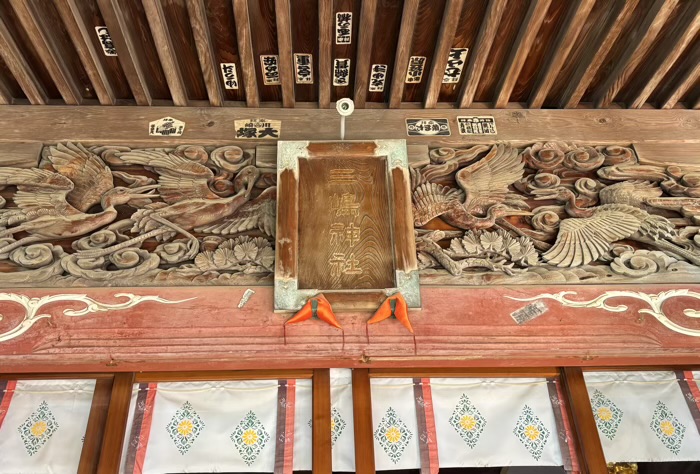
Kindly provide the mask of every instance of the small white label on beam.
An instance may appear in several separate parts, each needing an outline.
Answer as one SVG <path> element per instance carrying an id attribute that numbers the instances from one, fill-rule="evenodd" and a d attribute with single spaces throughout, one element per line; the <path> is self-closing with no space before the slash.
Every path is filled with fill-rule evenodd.
<path id="1" fill-rule="evenodd" d="M 351 44 L 352 26 L 352 12 L 336 12 L 336 39 L 335 41 L 336 45 L 347 45 Z"/>
<path id="2" fill-rule="evenodd" d="M 108 30 L 107 26 L 96 26 L 95 29 L 104 53 L 107 56 L 117 56 L 117 52 Z"/>
<path id="3" fill-rule="evenodd" d="M 468 48 L 452 48 L 449 53 L 445 71 L 442 83 L 458 83 L 465 63 L 468 52 Z"/>
<path id="4" fill-rule="evenodd" d="M 234 123 L 236 134 L 235 138 L 240 139 L 277 139 L 280 137 L 281 129 L 281 120 L 272 120 L 261 118 L 253 118 L 251 119 L 235 120 Z"/>
<path id="5" fill-rule="evenodd" d="M 388 65 L 384 64 L 373 64 L 371 68 L 369 83 L 369 92 L 383 92 L 384 90 L 387 74 L 388 69 Z"/>
<path id="6" fill-rule="evenodd" d="M 492 116 L 458 116 L 457 121 L 460 135 L 497 135 L 495 118 Z"/>
<path id="7" fill-rule="evenodd" d="M 334 58 L 333 77 L 333 86 L 348 86 L 350 78 L 350 59 L 346 58 Z"/>
<path id="8" fill-rule="evenodd" d="M 225 88 L 231 90 L 236 90 L 239 88 L 236 67 L 235 63 L 220 63 L 220 66 L 223 78 Z"/>
<path id="9" fill-rule="evenodd" d="M 295 80 L 296 84 L 313 84 L 313 63 L 312 54 L 304 53 L 294 53 L 295 69 Z"/>
<path id="10" fill-rule="evenodd" d="M 149 123 L 149 136 L 162 136 L 166 137 L 171 136 L 182 136 L 185 128 L 185 122 L 169 117 L 165 117 Z"/>
<path id="11" fill-rule="evenodd" d="M 261 68 L 263 77 L 263 81 L 264 85 L 280 85 L 279 68 L 279 59 L 278 55 L 260 55 Z"/>
<path id="12" fill-rule="evenodd" d="M 409 60 L 408 68 L 406 74 L 405 83 L 413 84 L 414 83 L 420 83 L 422 79 L 423 74 L 426 62 L 426 57 L 422 56 L 411 56 Z"/>

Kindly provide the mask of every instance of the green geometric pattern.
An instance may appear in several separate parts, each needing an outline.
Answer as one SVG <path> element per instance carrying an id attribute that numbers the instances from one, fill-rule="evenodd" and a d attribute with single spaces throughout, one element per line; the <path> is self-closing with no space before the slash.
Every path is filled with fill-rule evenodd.
<path id="1" fill-rule="evenodd" d="M 193 408 L 188 400 L 175 413 L 166 427 L 166 429 L 174 443 L 176 448 L 182 455 L 186 454 L 202 431 L 205 425 L 201 418 Z"/>
<path id="2" fill-rule="evenodd" d="M 29 415 L 29 417 L 18 427 L 18 431 L 28 453 L 31 456 L 37 453 L 52 436 L 57 430 L 59 426 L 53 414 L 45 401 L 42 401 L 37 410 Z"/>
<path id="3" fill-rule="evenodd" d="M 616 406 L 613 402 L 597 389 L 593 389 L 593 394 L 590 400 L 595 421 L 599 431 L 611 441 L 615 438 L 623 416 L 623 411 Z"/>
<path id="4" fill-rule="evenodd" d="M 249 411 L 236 427 L 230 437 L 237 449 L 244 462 L 249 466 L 254 463 L 260 453 L 270 438 L 263 425 L 253 411 Z"/>
<path id="5" fill-rule="evenodd" d="M 346 425 L 346 423 L 336 408 L 332 406 L 331 413 L 331 436 L 332 446 L 334 446 L 337 440 L 342 433 Z M 313 422 L 310 418 L 307 424 L 311 428 L 313 428 Z"/>
<path id="6" fill-rule="evenodd" d="M 377 428 L 374 433 L 375 438 L 390 459 L 395 465 L 400 460 L 412 436 L 406 425 L 398 416 L 393 408 L 389 407 L 379 423 Z"/>
<path id="7" fill-rule="evenodd" d="M 529 406 L 525 405 L 516 423 L 513 433 L 520 441 L 535 460 L 539 460 L 550 435 L 549 431 Z"/>
<path id="8" fill-rule="evenodd" d="M 658 401 L 654 411 L 650 425 L 652 430 L 667 449 L 677 455 L 681 448 L 686 428 L 677 418 L 664 403 Z"/>
<path id="9" fill-rule="evenodd" d="M 449 420 L 450 425 L 455 429 L 460 436 L 470 448 L 474 448 L 484 430 L 486 424 L 486 420 L 465 394 L 462 394 Z"/>

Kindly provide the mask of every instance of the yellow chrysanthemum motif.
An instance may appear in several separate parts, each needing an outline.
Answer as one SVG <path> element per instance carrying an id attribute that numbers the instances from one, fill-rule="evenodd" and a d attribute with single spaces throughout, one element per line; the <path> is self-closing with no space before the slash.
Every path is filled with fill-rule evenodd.
<path id="1" fill-rule="evenodd" d="M 663 433 L 667 436 L 669 436 L 669 437 L 674 435 L 676 430 L 672 422 L 667 420 L 665 420 L 660 423 L 660 428 Z"/>
<path id="2" fill-rule="evenodd" d="M 331 420 L 331 432 L 335 431 L 336 425 L 336 424 L 335 420 Z"/>
<path id="3" fill-rule="evenodd" d="M 247 429 L 242 435 L 242 439 L 243 443 L 249 446 L 256 444 L 258 440 L 258 435 L 256 431 L 252 429 Z"/>
<path id="4" fill-rule="evenodd" d="M 532 425 L 527 425 L 529 426 L 526 426 L 524 431 L 525 435 L 526 436 L 532 441 L 533 441 L 537 440 L 540 436 L 541 433 L 537 427 Z"/>
<path id="5" fill-rule="evenodd" d="M 46 422 L 44 421 L 38 421 L 33 424 L 31 428 L 31 432 L 33 436 L 38 438 L 44 435 L 44 434 L 47 430 L 48 427 Z"/>
<path id="6" fill-rule="evenodd" d="M 191 420 L 187 419 L 183 420 L 178 424 L 177 429 L 178 433 L 182 436 L 189 436 L 193 431 L 193 424 Z"/>
<path id="7" fill-rule="evenodd" d="M 609 421 L 612 419 L 613 415 L 612 411 L 607 407 L 599 407 L 597 411 L 598 418 L 603 421 Z"/>
<path id="8" fill-rule="evenodd" d="M 400 430 L 396 427 L 392 426 L 387 429 L 387 430 L 385 434 L 387 440 L 391 443 L 395 443 L 399 442 L 401 438 L 401 434 Z"/>
<path id="9" fill-rule="evenodd" d="M 462 428 L 468 431 L 472 431 L 476 426 L 477 423 L 474 417 L 469 415 L 465 415 L 460 418 L 460 419 L 459 423 Z"/>

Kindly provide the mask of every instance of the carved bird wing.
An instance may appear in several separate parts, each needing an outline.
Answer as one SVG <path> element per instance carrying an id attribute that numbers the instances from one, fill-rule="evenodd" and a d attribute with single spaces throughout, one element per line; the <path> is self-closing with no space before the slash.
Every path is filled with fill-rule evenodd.
<path id="1" fill-rule="evenodd" d="M 562 267 L 574 267 L 587 264 L 598 259 L 608 251 L 611 243 L 631 236 L 640 228 L 641 220 L 633 215 L 617 210 L 598 212 L 591 217 L 581 218 L 567 218 L 561 224 L 555 245 L 542 256 L 548 263 Z"/>
<path id="2" fill-rule="evenodd" d="M 493 146 L 487 155 L 477 162 L 457 172 L 456 179 L 458 183 L 467 195 L 467 208 L 487 203 L 491 204 L 503 202 L 509 193 L 508 186 L 523 177 L 524 165 L 516 149 L 507 145 L 499 144 Z"/>
<path id="3" fill-rule="evenodd" d="M 434 183 L 425 183 L 416 187 L 412 197 L 413 205 L 414 221 L 422 224 L 449 211 L 456 203 L 461 204 L 464 199 L 464 194 L 461 190 L 444 186 Z"/>
<path id="4" fill-rule="evenodd" d="M 68 203 L 84 213 L 100 202 L 102 195 L 114 187 L 112 173 L 100 157 L 89 151 L 80 144 L 69 143 L 65 144 L 59 144 L 54 147 L 50 147 L 47 158 L 57 172 L 71 180 L 74 184 L 74 189 L 66 195 Z"/>
<path id="5" fill-rule="evenodd" d="M 14 168 L 0 168 L 0 186 L 11 185 L 16 185 L 18 189 L 12 200 L 26 215 L 36 217 L 42 215 L 70 215 L 81 214 L 81 212 L 67 202 L 66 196 L 75 188 L 72 181 L 63 175 L 46 170 L 35 168 L 26 169 Z"/>
<path id="6" fill-rule="evenodd" d="M 274 237 L 276 233 L 276 187 L 272 187 L 267 189 L 257 198 L 244 204 L 230 217 L 215 224 L 201 227 L 194 229 L 198 232 L 227 236 L 257 228 L 265 233 L 266 235 Z"/>
<path id="7" fill-rule="evenodd" d="M 177 155 L 160 150 L 135 150 L 119 154 L 119 159 L 128 164 L 136 164 L 153 168 L 160 175 L 158 192 L 165 202 L 170 204 L 189 199 L 215 199 L 220 198 L 209 189 L 209 182 L 214 176 L 212 170 L 199 163 Z"/>

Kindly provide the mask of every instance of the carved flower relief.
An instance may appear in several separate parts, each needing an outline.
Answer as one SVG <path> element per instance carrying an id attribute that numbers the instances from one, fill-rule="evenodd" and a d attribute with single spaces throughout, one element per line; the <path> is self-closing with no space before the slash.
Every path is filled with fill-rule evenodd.
<path id="1" fill-rule="evenodd" d="M 9 257 L 10 261 L 23 268 L 32 269 L 36 269 L 48 266 L 53 264 L 62 258 L 65 254 L 62 247 L 46 243 L 41 243 L 20 247 L 10 252 Z M 1 245 L 6 245 L 8 239 L 2 239 Z"/>
<path id="2" fill-rule="evenodd" d="M 525 194 L 530 194 L 533 190 L 548 189 L 552 189 L 560 186 L 561 182 L 560 177 L 548 172 L 539 171 L 539 173 L 527 175 L 514 184 L 515 188 L 519 191 Z"/>
<path id="3" fill-rule="evenodd" d="M 527 167 L 538 170 L 544 170 L 549 171 L 553 170 L 561 165 L 565 158 L 565 154 L 568 148 L 564 144 L 555 142 L 547 142 L 545 143 L 536 143 L 524 150 L 521 155 Z"/>
<path id="4" fill-rule="evenodd" d="M 614 259 L 610 265 L 611 270 L 617 274 L 630 277 L 641 277 L 655 273 L 667 271 L 670 265 L 677 262 L 678 260 L 660 251 L 656 251 L 632 249 L 623 251 Z"/>
<path id="5" fill-rule="evenodd" d="M 163 262 L 169 264 L 175 264 L 184 262 L 192 259 L 194 254 L 199 250 L 199 244 L 189 239 L 182 239 L 172 242 L 168 242 L 158 245 L 154 251 L 155 254 L 158 255 Z"/>
<path id="6" fill-rule="evenodd" d="M 222 241 L 216 248 L 212 250 L 211 241 L 204 243 L 205 250 L 196 256 L 194 262 L 196 267 L 203 272 L 208 271 L 274 271 L 274 250 L 268 240 L 262 237 L 241 236 L 237 238 Z"/>
<path id="7" fill-rule="evenodd" d="M 583 147 L 578 147 L 566 153 L 565 158 L 563 162 L 564 166 L 572 170 L 579 171 L 592 171 L 602 166 L 606 157 L 593 147 L 587 146 L 581 146 Z"/>
<path id="8" fill-rule="evenodd" d="M 106 248 L 116 243 L 118 239 L 116 234 L 110 230 L 103 229 L 94 232 L 88 236 L 84 237 L 73 242 L 71 245 L 74 250 L 80 251 Z"/>
<path id="9" fill-rule="evenodd" d="M 246 154 L 240 147 L 231 145 L 217 148 L 210 153 L 209 159 L 211 163 L 223 170 L 234 174 L 237 173 L 252 162 L 252 157 L 246 157 Z"/>
<path id="10" fill-rule="evenodd" d="M 523 267 L 538 265 L 538 255 L 531 240 L 527 237 L 515 238 L 501 228 L 494 231 L 466 231 L 462 239 L 456 238 L 451 241 L 448 254 L 451 258 L 484 258 L 496 261 L 507 261 Z"/>
<path id="11" fill-rule="evenodd" d="M 603 146 L 596 147 L 597 151 L 604 156 L 604 166 L 608 166 L 631 163 L 636 163 L 637 160 L 634 151 L 628 147 L 613 145 Z"/>
<path id="12" fill-rule="evenodd" d="M 206 163 L 209 159 L 209 155 L 203 146 L 199 146 L 191 145 L 180 145 L 175 150 L 175 154 L 189 160 L 202 164 Z"/>

